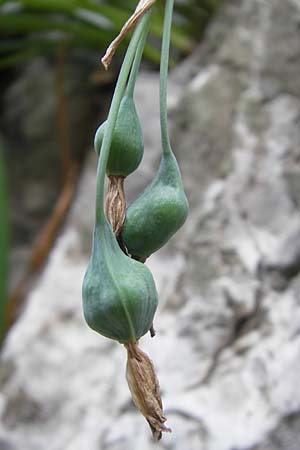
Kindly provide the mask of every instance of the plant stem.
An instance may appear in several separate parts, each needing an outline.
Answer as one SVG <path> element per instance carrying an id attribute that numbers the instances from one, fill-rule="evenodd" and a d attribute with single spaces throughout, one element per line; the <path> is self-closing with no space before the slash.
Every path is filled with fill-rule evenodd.
<path id="1" fill-rule="evenodd" d="M 163 36 L 162 43 L 161 55 L 160 70 L 160 115 L 161 133 L 163 154 L 168 154 L 172 152 L 170 142 L 169 134 L 168 129 L 167 106 L 167 84 L 169 61 L 170 38 L 171 34 L 172 20 L 174 4 L 174 0 L 166 0 L 164 20 Z"/>
<path id="2" fill-rule="evenodd" d="M 7 286 L 8 268 L 9 238 L 8 213 L 7 196 L 7 188 L 6 177 L 4 171 L 4 164 L 2 142 L 0 142 L 0 215 L 1 219 L 0 224 L 0 250 L 1 248 L 0 257 L 0 347 L 1 347 L 7 328 L 8 305 Z"/>
<path id="3" fill-rule="evenodd" d="M 133 97 L 134 90 L 135 84 L 141 61 L 145 45 L 149 30 L 150 24 L 151 11 L 150 11 L 147 22 L 145 24 L 136 52 L 134 60 L 132 66 L 128 82 L 126 91 L 127 95 Z"/>
<path id="4" fill-rule="evenodd" d="M 114 129 L 121 101 L 125 88 L 129 73 L 136 51 L 136 50 L 144 29 L 147 23 L 150 12 L 149 10 L 143 17 L 137 27 L 132 37 L 128 48 L 121 68 L 111 104 L 106 125 L 102 144 L 98 161 L 97 172 L 96 197 L 96 223 L 98 224 L 106 220 L 104 209 L 104 190 L 106 167 Z"/>

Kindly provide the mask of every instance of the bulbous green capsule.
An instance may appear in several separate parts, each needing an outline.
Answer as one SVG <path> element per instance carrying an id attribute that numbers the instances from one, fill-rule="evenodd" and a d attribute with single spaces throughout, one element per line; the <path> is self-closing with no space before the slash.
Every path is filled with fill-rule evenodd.
<path id="1" fill-rule="evenodd" d="M 138 116 L 132 96 L 125 94 L 121 102 L 116 124 L 113 135 L 112 143 L 110 149 L 106 171 L 107 175 L 121 176 L 125 177 L 132 173 L 139 165 L 143 157 L 144 147 L 143 138 L 140 121 Z M 94 145 L 96 151 L 99 155 L 106 125 L 106 120 L 98 129 L 95 136 Z"/>
<path id="2" fill-rule="evenodd" d="M 92 252 L 83 283 L 83 308 L 85 320 L 91 328 L 102 335 L 120 342 L 135 342 L 142 336 L 148 332 L 153 322 L 153 318 L 158 304 L 157 294 L 154 281 L 151 273 L 145 265 L 126 256 L 121 250 L 106 219 L 103 224 L 95 226 Z"/>
<path id="3" fill-rule="evenodd" d="M 163 246 L 185 222 L 188 212 L 188 202 L 183 187 L 179 168 L 175 157 L 171 151 L 163 155 L 158 172 L 154 179 L 133 203 L 128 207 L 121 235 L 123 243 L 131 255 L 135 258 L 143 261 L 153 253 Z"/>

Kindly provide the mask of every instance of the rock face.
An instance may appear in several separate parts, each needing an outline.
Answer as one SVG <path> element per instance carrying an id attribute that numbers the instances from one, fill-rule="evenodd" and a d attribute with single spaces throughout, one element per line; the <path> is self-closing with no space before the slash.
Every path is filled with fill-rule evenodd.
<path id="1" fill-rule="evenodd" d="M 4 153 L 8 176 L 9 201 L 11 208 L 11 224 L 10 281 L 11 289 L 16 287 L 22 276 L 29 258 L 33 241 L 49 217 L 63 185 L 63 177 L 67 169 L 63 165 L 63 152 L 70 150 L 72 160 L 80 159 L 86 144 L 87 137 L 96 124 L 96 117 L 102 116 L 107 104 L 107 98 L 110 93 L 109 83 L 101 87 L 88 81 L 95 69 L 96 53 L 94 59 L 87 57 L 83 65 L 80 55 L 66 54 L 63 61 L 57 58 L 50 61 L 45 58 L 37 58 L 28 63 L 21 69 L 16 70 L 15 78 L 11 79 L 9 85 L 0 95 L 1 119 L 0 130 L 4 143 Z M 77 130 L 69 134 L 69 130 Z"/>
<path id="2" fill-rule="evenodd" d="M 300 65 L 299 52 L 300 30 L 300 3 L 296 0 L 229 1 L 209 31 L 203 45 L 173 73 L 172 78 L 172 113 L 173 143 L 182 171 L 191 209 L 187 224 L 164 249 L 150 258 L 149 265 L 155 276 L 160 296 L 160 307 L 155 321 L 156 339 L 142 338 L 141 345 L 152 357 L 158 371 L 168 424 L 174 430 L 157 445 L 153 444 L 146 424 L 132 405 L 124 377 L 125 353 L 120 345 L 98 336 L 86 327 L 81 313 L 81 281 L 87 262 L 94 213 L 95 161 L 91 159 L 87 165 L 73 210 L 45 270 L 30 297 L 25 312 L 8 337 L 2 357 L 0 373 L 0 450 L 133 450 L 163 448 L 178 450 L 297 450 L 300 446 L 300 393 L 298 380 L 300 371 L 300 126 Z M 153 133 L 153 97 L 150 108 L 144 98 L 145 131 L 149 154 L 148 165 L 127 180 L 131 196 L 148 177 L 159 156 L 159 133 Z M 153 89 L 153 76 L 147 75 L 141 81 L 137 94 Z"/>

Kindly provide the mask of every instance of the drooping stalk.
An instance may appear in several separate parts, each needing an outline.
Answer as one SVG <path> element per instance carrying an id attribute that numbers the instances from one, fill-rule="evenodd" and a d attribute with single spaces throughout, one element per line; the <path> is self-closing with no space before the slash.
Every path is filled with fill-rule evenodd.
<path id="1" fill-rule="evenodd" d="M 132 66 L 126 90 L 127 95 L 132 97 L 133 96 L 135 84 L 141 61 L 146 41 L 149 31 L 151 10 L 150 12 L 148 21 L 144 27 L 136 52 L 134 60 Z"/>
<path id="2" fill-rule="evenodd" d="M 8 266 L 8 255 L 9 251 L 8 244 L 9 237 L 8 214 L 6 179 L 4 171 L 4 161 L 2 157 L 2 144 L 0 141 L 0 348 L 3 341 L 7 328 L 8 305 L 7 300 L 7 288 Z"/>
<path id="3" fill-rule="evenodd" d="M 119 75 L 109 112 L 103 140 L 98 161 L 97 172 L 96 199 L 96 223 L 98 224 L 106 220 L 104 210 L 104 189 L 105 175 L 108 158 L 113 135 L 113 131 L 115 126 L 120 105 L 130 70 L 136 51 L 139 42 L 150 17 L 150 11 L 148 11 L 137 26 L 137 27 L 132 37 L 123 62 Z"/>
<path id="4" fill-rule="evenodd" d="M 163 154 L 167 154 L 171 152 L 171 148 L 169 134 L 168 129 L 167 106 L 167 80 L 168 76 L 169 60 L 170 38 L 171 34 L 172 20 L 174 4 L 174 0 L 166 0 L 165 9 L 164 21 L 163 34 L 161 54 L 160 71 L 160 117 L 161 133 Z"/>

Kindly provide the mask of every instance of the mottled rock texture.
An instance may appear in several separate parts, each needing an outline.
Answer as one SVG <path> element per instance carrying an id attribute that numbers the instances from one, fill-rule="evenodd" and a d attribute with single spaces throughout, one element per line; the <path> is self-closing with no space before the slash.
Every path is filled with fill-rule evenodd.
<path id="1" fill-rule="evenodd" d="M 8 175 L 9 201 L 11 208 L 11 218 L 10 287 L 14 288 L 20 280 L 24 271 L 30 254 L 33 241 L 46 222 L 62 189 L 66 169 L 65 164 L 66 153 L 70 152 L 72 159 L 80 159 L 87 143 L 87 136 L 91 137 L 98 120 L 103 118 L 107 105 L 107 99 L 111 92 L 110 83 L 97 84 L 91 80 L 98 60 L 98 55 L 85 56 L 79 53 L 74 54 L 66 52 L 64 57 L 57 55 L 51 60 L 40 57 L 34 59 L 23 66 L 18 66 L 13 72 L 13 77 L 6 74 L 8 87 L 0 92 L 0 131 L 4 144 L 4 154 Z"/>
<path id="2" fill-rule="evenodd" d="M 151 356 L 157 368 L 168 422 L 174 431 L 158 444 L 153 445 L 147 425 L 132 405 L 124 377 L 125 352 L 121 346 L 97 335 L 86 327 L 81 313 L 81 281 L 87 262 L 94 213 L 95 161 L 92 157 L 86 167 L 76 201 L 65 228 L 52 253 L 47 266 L 32 293 L 23 316 L 11 332 L 2 355 L 0 409 L 1 420 L 0 433 L 1 450 L 148 450 L 161 448 L 180 450 L 298 450 L 300 446 L 300 218 L 299 214 L 300 196 L 300 2 L 295 0 L 228 0 L 223 10 L 208 32 L 203 45 L 172 74 L 172 124 L 173 146 L 181 166 L 191 209 L 187 224 L 166 247 L 149 259 L 160 295 L 160 305 L 155 324 L 157 337 L 144 337 L 140 344 Z M 127 180 L 130 195 L 134 194 L 149 177 L 159 158 L 159 133 L 154 124 L 153 95 L 143 96 L 143 89 L 157 89 L 155 76 L 147 75 L 140 82 L 137 94 L 142 110 L 148 155 L 147 164 Z"/>

